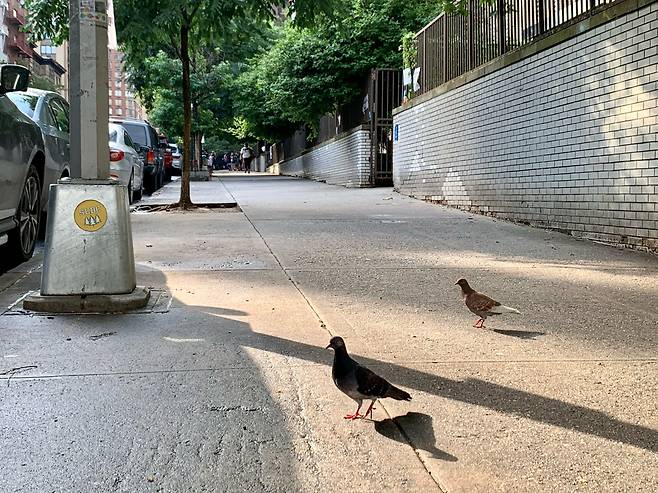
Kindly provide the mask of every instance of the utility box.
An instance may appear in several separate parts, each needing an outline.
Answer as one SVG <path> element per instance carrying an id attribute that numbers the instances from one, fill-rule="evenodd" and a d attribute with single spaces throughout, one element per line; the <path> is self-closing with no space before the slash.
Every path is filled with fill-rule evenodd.
<path id="1" fill-rule="evenodd" d="M 44 296 L 67 295 L 124 294 L 133 292 L 136 287 L 136 279 L 127 186 L 109 180 L 65 179 L 50 187 L 45 251 L 40 294 Z"/>

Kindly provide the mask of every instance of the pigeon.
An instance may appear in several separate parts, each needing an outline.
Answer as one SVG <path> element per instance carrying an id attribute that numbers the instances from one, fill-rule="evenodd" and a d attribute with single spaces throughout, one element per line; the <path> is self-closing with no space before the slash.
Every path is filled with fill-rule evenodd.
<path id="1" fill-rule="evenodd" d="M 332 370 L 332 378 L 337 388 L 358 403 L 358 407 L 355 413 L 344 416 L 345 419 L 353 420 L 366 418 L 370 414 L 371 419 L 374 404 L 377 399 L 388 398 L 410 401 L 411 397 L 408 393 L 392 385 L 384 379 L 358 363 L 349 356 L 344 341 L 341 337 L 332 337 L 326 349 L 333 348 L 335 352 Z M 371 400 L 371 404 L 363 416 L 359 412 L 364 400 Z"/>
<path id="2" fill-rule="evenodd" d="M 466 280 L 462 278 L 458 280 L 455 284 L 461 287 L 463 299 L 466 305 L 469 310 L 480 317 L 473 326 L 477 328 L 484 328 L 484 322 L 488 316 L 497 315 L 504 313 L 513 313 L 520 314 L 519 310 L 504 305 L 472 289 Z"/>

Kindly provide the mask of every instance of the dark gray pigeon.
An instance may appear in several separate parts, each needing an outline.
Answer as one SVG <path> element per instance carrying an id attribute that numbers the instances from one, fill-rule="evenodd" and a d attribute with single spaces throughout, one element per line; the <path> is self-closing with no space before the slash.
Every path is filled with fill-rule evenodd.
<path id="1" fill-rule="evenodd" d="M 349 356 L 344 341 L 341 337 L 333 337 L 326 349 L 333 348 L 335 352 L 332 370 L 332 377 L 335 384 L 341 391 L 358 403 L 358 408 L 354 414 L 343 417 L 352 420 L 365 418 L 370 414 L 371 419 L 374 402 L 378 399 L 387 398 L 410 401 L 411 397 L 408 393 L 392 385 L 387 381 L 366 368 L 360 365 Z M 364 400 L 371 400 L 371 404 L 364 415 L 358 414 Z"/>

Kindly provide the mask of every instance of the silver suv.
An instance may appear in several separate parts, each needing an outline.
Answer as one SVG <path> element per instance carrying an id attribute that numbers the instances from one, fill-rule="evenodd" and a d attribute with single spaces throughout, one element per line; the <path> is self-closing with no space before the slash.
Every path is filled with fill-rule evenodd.
<path id="1" fill-rule="evenodd" d="M 6 94 L 13 91 L 23 91 L 27 89 L 30 73 L 26 68 L 16 65 L 0 65 L 0 245 L 9 250 L 8 255 L 11 261 L 24 261 L 30 258 L 33 254 L 40 226 L 44 192 L 45 155 L 42 135 L 39 126 L 19 110 Z"/>

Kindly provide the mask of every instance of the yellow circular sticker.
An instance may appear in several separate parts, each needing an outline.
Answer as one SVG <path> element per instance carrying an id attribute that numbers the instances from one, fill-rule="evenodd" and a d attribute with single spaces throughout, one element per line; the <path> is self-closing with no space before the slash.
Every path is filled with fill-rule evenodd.
<path id="1" fill-rule="evenodd" d="M 107 221 L 107 210 L 103 204 L 95 200 L 85 200 L 76 206 L 74 213 L 74 219 L 79 228 L 88 232 L 93 232 L 97 231 L 103 227 Z"/>

